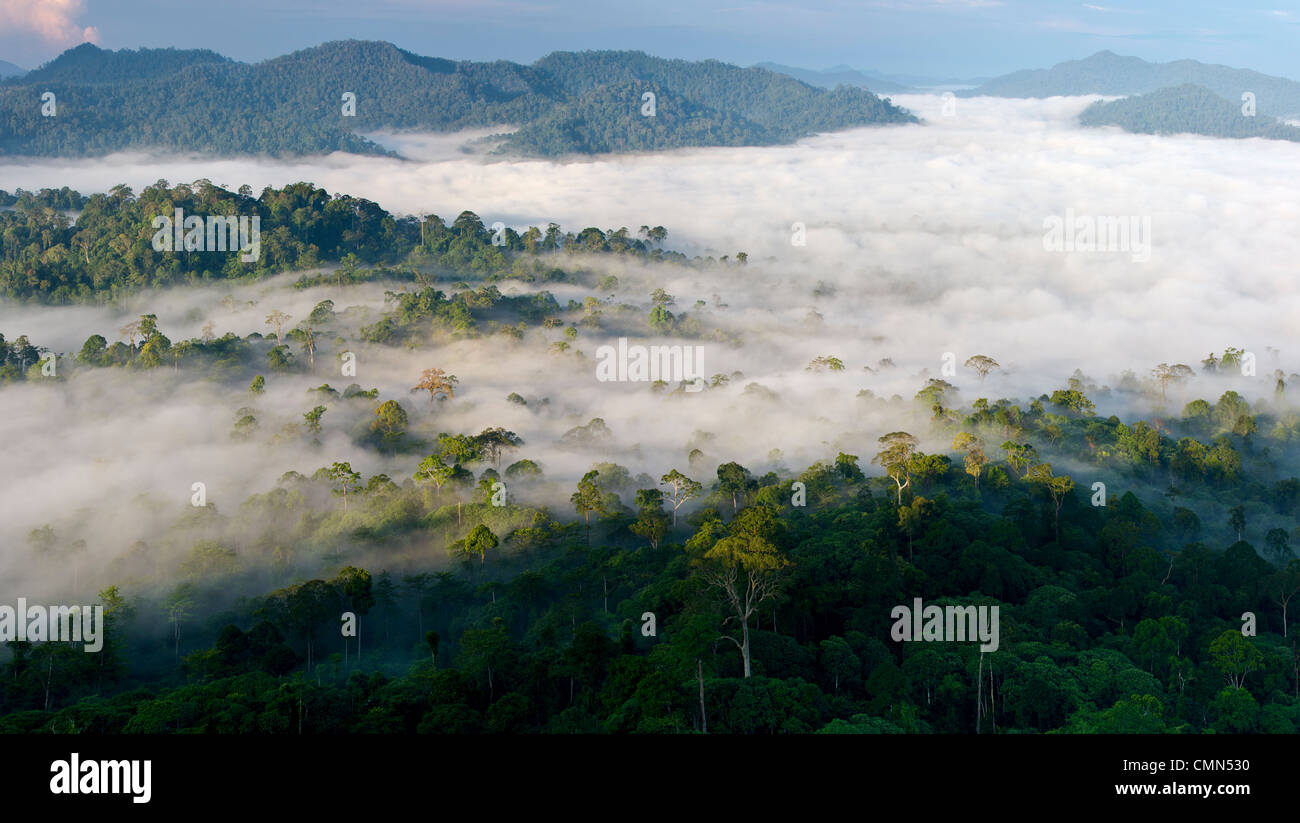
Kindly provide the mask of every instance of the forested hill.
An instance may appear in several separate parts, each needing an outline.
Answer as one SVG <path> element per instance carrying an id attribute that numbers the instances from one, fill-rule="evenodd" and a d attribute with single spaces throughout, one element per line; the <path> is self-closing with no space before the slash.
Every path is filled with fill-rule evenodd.
<path id="1" fill-rule="evenodd" d="M 1241 104 L 1223 99 L 1207 89 L 1190 84 L 1129 98 L 1093 104 L 1079 116 L 1083 126 L 1117 125 L 1131 132 L 1154 134 L 1186 133 L 1233 138 L 1259 137 L 1300 142 L 1300 130 L 1264 115 L 1244 116 Z"/>
<path id="2" fill-rule="evenodd" d="M 209 50 L 152 49 L 108 51 L 87 43 L 66 51 L 58 57 L 22 77 L 22 84 L 67 83 L 77 85 L 103 85 L 165 76 L 192 66 L 206 64 L 229 64 L 231 60 Z"/>
<path id="3" fill-rule="evenodd" d="M 341 268 L 330 279 L 353 283 L 358 266 L 376 267 L 378 275 L 412 279 L 414 270 L 479 273 L 496 278 L 555 281 L 569 277 L 552 259 L 559 255 L 627 254 L 644 260 L 708 266 L 729 261 L 687 257 L 662 246 L 668 232 L 661 226 L 643 226 L 635 235 L 626 228 L 586 227 L 575 234 L 554 223 L 517 232 L 507 226 L 498 233 L 472 211 L 463 211 L 449 223 L 432 214 L 416 217 L 391 214 L 370 200 L 329 192 L 306 181 L 264 190 L 257 197 L 247 185 L 234 192 L 203 180 L 172 186 L 163 179 L 136 194 L 124 184 L 88 197 L 68 188 L 0 193 L 0 297 L 57 304 L 114 300 L 134 291 L 181 284 L 257 278 L 284 271 L 307 270 L 338 262 Z M 239 250 L 172 253 L 154 248 L 155 217 L 170 215 L 179 208 L 186 214 L 257 218 L 259 237 L 254 259 L 243 259 Z M 738 251 L 734 262 L 744 265 L 748 255 Z"/>
<path id="4" fill-rule="evenodd" d="M 118 150 L 154 148 L 217 154 L 263 153 L 281 155 L 336 151 L 379 153 L 383 149 L 360 135 L 373 131 L 399 129 L 446 131 L 474 128 L 521 129 L 504 140 L 501 151 L 539 155 L 649 150 L 687 146 L 760 145 L 789 142 L 811 133 L 873 124 L 917 122 L 909 113 L 860 88 L 820 89 L 775 72 L 708 61 L 665 60 L 637 52 L 554 53 L 534 63 L 454 61 L 416 55 L 384 42 L 338 41 L 255 64 L 235 62 L 208 51 L 165 49 L 111 52 L 85 43 L 27 75 L 0 83 L 0 153 L 30 155 L 98 155 Z M 42 115 L 42 93 L 55 93 L 55 116 Z M 344 92 L 355 94 L 355 114 L 345 117 Z M 644 93 L 655 94 L 652 117 Z"/>
<path id="5" fill-rule="evenodd" d="M 1286 78 L 1272 76 L 1249 70 L 1185 60 L 1162 63 L 1151 63 L 1135 57 L 1120 56 L 1109 51 L 1101 51 L 1085 59 L 1060 63 L 1048 69 L 1019 71 L 993 79 L 972 90 L 958 93 L 964 96 L 1028 97 L 1035 98 L 1062 95 L 1136 95 L 1187 84 L 1201 86 L 1231 101 L 1239 101 L 1244 92 L 1255 94 L 1259 114 L 1285 118 L 1300 113 L 1300 83 Z"/>

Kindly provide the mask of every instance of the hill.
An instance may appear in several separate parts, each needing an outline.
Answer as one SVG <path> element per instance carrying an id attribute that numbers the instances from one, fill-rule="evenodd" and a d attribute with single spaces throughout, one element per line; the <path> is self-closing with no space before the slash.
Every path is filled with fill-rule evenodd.
<path id="1" fill-rule="evenodd" d="M 961 93 L 965 96 L 1040 97 L 1095 94 L 1130 96 L 1149 93 L 1159 89 L 1190 84 L 1203 87 L 1228 101 L 1239 101 L 1244 91 L 1256 95 L 1258 113 L 1281 118 L 1293 116 L 1300 112 L 1300 82 L 1248 70 L 1184 60 L 1167 63 L 1150 63 L 1139 58 L 1121 56 L 1104 50 L 1085 59 L 1060 63 L 1049 69 L 1019 71 L 990 80 L 972 90 Z"/>
<path id="2" fill-rule="evenodd" d="M 156 148 L 200 153 L 288 155 L 345 151 L 382 154 L 384 150 L 360 135 L 379 130 L 453 131 L 483 127 L 522 128 L 502 144 L 500 151 L 541 155 L 575 152 L 614 152 L 690 146 L 757 145 L 791 141 L 816 132 L 875 124 L 917 122 L 913 116 L 860 88 L 821 89 L 780 74 L 713 61 L 666 60 L 634 51 L 556 52 L 534 63 L 453 61 L 413 54 L 385 42 L 336 41 L 255 64 L 236 63 L 210 51 L 149 50 L 109 52 L 85 43 L 27 75 L 0 86 L 0 153 L 34 155 L 100 155 L 117 150 Z M 43 117 L 30 103 L 33 93 L 49 90 L 58 95 L 57 117 Z M 641 113 L 644 92 L 663 97 L 653 119 Z M 355 115 L 344 116 L 343 93 L 355 94 Z"/>
<path id="3" fill-rule="evenodd" d="M 209 50 L 150 49 L 109 51 L 101 49 L 90 43 L 83 43 L 22 77 L 21 83 L 66 83 L 92 85 L 101 85 L 166 76 L 190 66 L 230 63 L 229 59 Z"/>
<path id="4" fill-rule="evenodd" d="M 19 76 L 25 74 L 26 70 L 12 63 L 0 59 L 0 79 Z"/>
<path id="5" fill-rule="evenodd" d="M 1183 85 L 1137 96 L 1108 102 L 1095 103 L 1080 115 L 1080 124 L 1087 126 L 1117 125 L 1131 132 L 1153 134 L 1189 133 L 1217 137 L 1237 138 L 1258 137 L 1300 142 L 1300 129 L 1282 123 L 1267 115 L 1244 116 L 1240 104 L 1222 98 L 1205 88 L 1192 85 Z"/>

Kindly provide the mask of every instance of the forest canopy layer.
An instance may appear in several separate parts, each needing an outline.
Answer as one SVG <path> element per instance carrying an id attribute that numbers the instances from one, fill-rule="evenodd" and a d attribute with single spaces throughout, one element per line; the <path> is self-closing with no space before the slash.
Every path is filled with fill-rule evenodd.
<path id="1" fill-rule="evenodd" d="M 393 217 L 372 203 L 302 183 L 253 195 L 199 182 L 85 196 L 67 189 L 5 195 L 1 240 L 9 298 L 85 304 L 55 308 L 78 333 L 77 346 L 52 345 L 27 328 L 0 328 L 0 417 L 31 426 L 6 452 L 24 495 L 3 495 L 4 578 L 34 600 L 105 605 L 109 629 L 102 654 L 84 654 L 79 644 L 8 642 L 0 676 L 0 731 L 316 733 L 335 732 L 1295 732 L 1300 718 L 1289 603 L 1300 588 L 1300 565 L 1290 544 L 1300 522 L 1300 414 L 1292 399 L 1296 376 L 1236 345 L 1111 375 L 1017 373 L 1000 351 L 977 352 L 919 369 L 909 340 L 873 339 L 880 357 L 829 333 L 818 310 L 797 313 L 816 354 L 763 343 L 778 331 L 729 309 L 725 294 L 693 300 L 675 284 L 708 282 L 742 297 L 766 275 L 743 251 L 713 260 L 666 251 L 667 227 L 495 229 L 470 210 L 453 219 Z M 258 213 L 265 235 L 261 262 L 239 263 L 236 252 L 157 252 L 150 219 L 179 206 L 192 213 Z M 707 347 L 700 392 L 680 380 L 600 382 L 598 352 L 620 339 Z M 992 651 L 975 642 L 900 642 L 894 612 L 919 600 L 940 607 L 998 609 L 1000 640 Z M 804 295 L 829 313 L 835 289 L 809 282 Z M 119 326 L 125 305 L 143 309 Z"/>

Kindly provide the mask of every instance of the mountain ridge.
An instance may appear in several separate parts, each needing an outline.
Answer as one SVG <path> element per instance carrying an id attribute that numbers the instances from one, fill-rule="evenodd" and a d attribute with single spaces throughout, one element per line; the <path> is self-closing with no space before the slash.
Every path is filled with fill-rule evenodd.
<path id="1" fill-rule="evenodd" d="M 1300 114 L 1300 82 L 1249 70 L 1185 59 L 1166 63 L 1154 63 L 1104 50 L 1082 59 L 1058 63 L 1047 69 L 1025 69 L 994 78 L 976 88 L 959 92 L 961 96 L 1027 97 L 1033 98 L 1095 94 L 1128 96 L 1151 93 L 1159 89 L 1187 85 L 1200 86 L 1227 100 L 1240 100 L 1243 93 L 1249 92 L 1255 95 L 1259 113 L 1277 117 L 1289 117 Z"/>
<path id="2" fill-rule="evenodd" d="M 914 116 L 861 88 L 820 89 L 781 74 L 719 62 L 665 59 L 634 51 L 553 52 L 528 65 L 503 61 L 458 61 L 419 55 L 383 41 L 343 40 L 324 43 L 256 63 L 240 63 L 211 52 L 168 49 L 105 51 L 88 43 L 66 52 L 29 75 L 0 84 L 1 153 L 41 155 L 99 155 L 118 150 L 155 148 L 221 154 L 313 154 L 340 150 L 376 154 L 386 151 L 362 135 L 385 130 L 455 131 L 491 127 L 528 127 L 520 137 L 505 136 L 500 151 L 537 155 L 654 150 L 690 146 L 764 145 L 793 141 L 815 132 L 869 125 L 918 122 Z M 57 93 L 57 117 L 43 118 L 31 104 L 33 91 Z M 641 97 L 652 88 L 672 100 L 664 120 Z M 343 94 L 355 94 L 354 116 L 347 116 Z"/>
<path id="3" fill-rule="evenodd" d="M 1079 124 L 1090 127 L 1118 126 L 1132 133 L 1153 134 L 1196 134 L 1206 136 L 1239 139 L 1253 137 L 1300 142 L 1300 128 L 1292 127 L 1266 115 L 1244 116 L 1241 105 L 1225 99 L 1200 86 L 1186 84 L 1121 99 L 1094 103 L 1079 116 Z"/>

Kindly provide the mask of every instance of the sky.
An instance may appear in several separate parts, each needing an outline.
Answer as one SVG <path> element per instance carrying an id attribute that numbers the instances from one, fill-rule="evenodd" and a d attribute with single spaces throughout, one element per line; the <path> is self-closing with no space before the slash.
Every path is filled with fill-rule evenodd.
<path id="1" fill-rule="evenodd" d="M 836 65 L 943 79 L 989 77 L 1023 68 L 1041 68 L 1106 49 L 1159 62 L 1188 58 L 1300 79 L 1300 3 L 1283 0 L 1158 0 L 1088 3 L 1071 0 L 818 0 L 746 2 L 742 0 L 301 0 L 243 0 L 177 5 L 171 0 L 0 0 L 0 58 L 30 69 L 87 40 L 110 49 L 150 47 L 209 48 L 239 60 L 256 61 L 339 38 L 385 40 L 417 53 L 457 59 L 506 59 L 528 63 L 554 50 L 639 49 L 659 56 L 695 59 L 713 58 L 744 65 L 766 60 L 815 69 Z"/>

